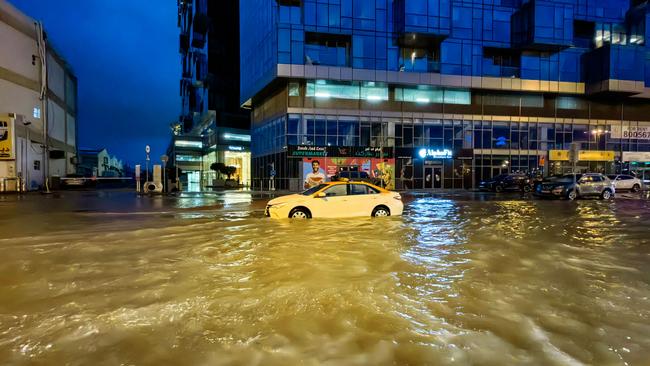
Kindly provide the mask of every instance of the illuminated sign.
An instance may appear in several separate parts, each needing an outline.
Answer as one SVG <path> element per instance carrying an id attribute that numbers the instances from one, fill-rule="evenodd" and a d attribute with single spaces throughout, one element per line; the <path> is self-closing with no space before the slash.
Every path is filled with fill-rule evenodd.
<path id="1" fill-rule="evenodd" d="M 13 121 L 6 117 L 0 117 L 0 160 L 13 160 L 15 155 L 13 140 Z"/>
<path id="2" fill-rule="evenodd" d="M 204 144 L 200 141 L 184 140 L 176 140 L 175 143 L 174 143 L 176 147 L 185 147 L 198 148 L 202 148 Z"/>
<path id="3" fill-rule="evenodd" d="M 250 142 L 251 140 L 251 136 L 249 135 L 230 133 L 224 133 L 222 137 L 226 140 L 233 141 L 237 141 Z"/>
<path id="4" fill-rule="evenodd" d="M 650 162 L 650 152 L 623 152 L 622 157 L 624 162 Z"/>
<path id="5" fill-rule="evenodd" d="M 578 160 L 581 161 L 613 161 L 615 157 L 614 151 L 583 150 L 579 151 Z M 549 150 L 549 161 L 569 161 L 569 150 Z"/>
<path id="6" fill-rule="evenodd" d="M 622 126 L 618 125 L 611 125 L 611 137 L 614 138 L 646 140 L 650 140 L 650 126 L 632 126 L 626 125 Z"/>
<path id="7" fill-rule="evenodd" d="M 444 159 L 451 159 L 452 157 L 452 151 L 448 149 L 441 150 L 437 149 L 431 149 L 423 148 L 418 151 L 418 156 L 421 158 Z"/>
<path id="8" fill-rule="evenodd" d="M 228 150 L 233 151 L 244 151 L 244 147 L 242 146 L 237 146 L 229 145 L 228 148 Z"/>

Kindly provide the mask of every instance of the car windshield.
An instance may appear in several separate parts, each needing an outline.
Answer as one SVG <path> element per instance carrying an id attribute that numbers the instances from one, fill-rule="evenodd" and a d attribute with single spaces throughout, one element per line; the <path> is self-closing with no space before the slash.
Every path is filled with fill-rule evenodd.
<path id="1" fill-rule="evenodd" d="M 493 180 L 500 180 L 504 179 L 509 175 L 505 174 L 503 174 L 493 177 Z"/>
<path id="2" fill-rule="evenodd" d="M 320 184 L 318 185 L 313 187 L 301 193 L 302 195 L 307 196 L 311 195 L 328 186 L 328 184 Z"/>
<path id="3" fill-rule="evenodd" d="M 616 179 L 617 175 L 607 175 L 607 176 L 609 179 L 614 180 Z"/>

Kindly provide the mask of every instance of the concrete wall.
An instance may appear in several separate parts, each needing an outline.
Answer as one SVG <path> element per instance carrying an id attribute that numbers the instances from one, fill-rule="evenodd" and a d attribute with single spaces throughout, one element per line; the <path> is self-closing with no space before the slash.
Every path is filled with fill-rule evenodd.
<path id="1" fill-rule="evenodd" d="M 58 97 L 62 100 L 66 99 L 65 98 L 65 75 L 63 67 L 60 65 L 53 55 L 48 54 L 47 58 L 48 76 L 48 88 Z"/>
<path id="2" fill-rule="evenodd" d="M 62 142 L 65 142 L 66 136 L 66 120 L 65 122 L 66 114 L 64 109 L 52 100 L 48 100 L 48 131 L 50 137 Z"/>
<path id="3" fill-rule="evenodd" d="M 68 145 L 75 146 L 76 146 L 76 119 L 71 114 L 67 114 L 67 118 L 66 121 L 67 125 L 66 130 L 66 141 L 65 141 Z"/>
<path id="4" fill-rule="evenodd" d="M 23 157 L 16 162 L 16 173 L 25 179 L 25 184 L 27 189 L 37 189 L 43 185 L 43 150 L 40 144 L 32 142 L 28 143 L 26 139 L 22 137 L 17 137 L 16 142 L 16 151 L 17 155 Z M 39 169 L 35 170 L 35 161 L 39 161 Z"/>

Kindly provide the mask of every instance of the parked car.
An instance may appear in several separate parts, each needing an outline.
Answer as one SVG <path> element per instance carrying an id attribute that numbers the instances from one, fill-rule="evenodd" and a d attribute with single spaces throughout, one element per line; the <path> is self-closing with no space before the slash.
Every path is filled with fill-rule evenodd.
<path id="1" fill-rule="evenodd" d="M 640 179 L 631 175 L 621 174 L 618 175 L 614 174 L 612 175 L 608 175 L 608 177 L 614 184 L 616 190 L 630 190 L 633 192 L 637 192 L 641 190 L 643 183 Z"/>
<path id="2" fill-rule="evenodd" d="M 332 181 L 357 181 L 366 182 L 377 186 L 381 185 L 381 179 L 372 177 L 365 171 L 340 171 L 335 175 L 331 177 Z"/>
<path id="3" fill-rule="evenodd" d="M 285 218 L 306 219 L 314 217 L 343 217 L 368 216 L 377 217 L 382 216 L 401 215 L 403 210 L 403 204 L 399 193 L 389 191 L 365 182 L 329 182 L 318 185 L 299 194 L 294 194 L 276 198 L 268 202 L 265 211 L 265 215 L 272 218 Z"/>
<path id="4" fill-rule="evenodd" d="M 550 197 L 565 198 L 572 200 L 582 197 L 595 196 L 607 200 L 613 198 L 615 193 L 615 187 L 612 181 L 608 177 L 598 173 L 589 173 L 585 174 L 567 174 L 562 176 L 544 180 L 543 182 L 536 187 L 535 195 L 542 197 Z"/>
<path id="5" fill-rule="evenodd" d="M 506 191 L 519 191 L 530 192 L 532 189 L 531 180 L 526 174 L 502 174 L 487 180 L 479 182 L 479 189 L 485 191 L 501 192 Z"/>

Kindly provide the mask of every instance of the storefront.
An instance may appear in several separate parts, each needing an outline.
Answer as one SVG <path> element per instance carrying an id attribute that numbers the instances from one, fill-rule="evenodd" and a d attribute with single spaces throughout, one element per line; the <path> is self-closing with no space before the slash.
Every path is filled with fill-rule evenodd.
<path id="1" fill-rule="evenodd" d="M 609 174 L 615 173 L 615 151 L 585 150 L 581 150 L 578 154 L 578 160 L 575 166 L 575 171 L 579 173 L 594 172 Z M 570 161 L 570 150 L 549 150 L 549 159 L 550 163 L 549 172 L 552 175 L 570 173 L 574 171 L 573 165 Z"/>
<path id="2" fill-rule="evenodd" d="M 211 146 L 206 149 L 206 153 L 203 157 L 203 183 L 204 187 L 217 188 L 251 187 L 251 166 L 250 135 L 247 131 L 234 129 L 218 128 L 216 132 L 208 137 L 205 142 Z M 222 170 L 216 170 L 212 169 L 214 163 L 223 163 Z"/>
<path id="3" fill-rule="evenodd" d="M 650 152 L 622 152 L 622 159 L 624 170 L 624 172 L 633 174 L 642 179 L 645 185 L 650 185 Z"/>
<path id="4" fill-rule="evenodd" d="M 392 156 L 391 149 L 384 148 L 382 154 L 382 148 L 374 147 L 345 147 L 292 145 L 287 148 L 290 159 L 300 159 L 300 182 L 292 185 L 300 185 L 300 188 L 308 188 L 324 181 L 331 181 L 334 176 L 339 175 L 362 178 L 389 189 L 395 189 L 395 160 Z"/>

